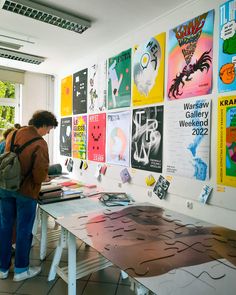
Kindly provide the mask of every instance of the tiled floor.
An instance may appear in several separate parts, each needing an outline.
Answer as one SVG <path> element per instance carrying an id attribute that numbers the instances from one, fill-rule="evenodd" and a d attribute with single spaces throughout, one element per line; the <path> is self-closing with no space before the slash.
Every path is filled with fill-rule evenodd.
<path id="1" fill-rule="evenodd" d="M 62 279 L 57 276 L 55 280 L 50 282 L 47 281 L 47 277 L 53 257 L 56 244 L 56 242 L 48 243 L 46 259 L 42 262 L 39 258 L 39 243 L 36 243 L 31 250 L 31 265 L 42 265 L 42 271 L 38 276 L 21 282 L 15 282 L 12 280 L 13 276 L 12 270 L 6 280 L 0 280 L 0 295 L 12 294 L 31 295 L 44 295 L 48 294 L 53 295 L 67 295 L 67 284 Z M 130 290 L 130 284 L 128 279 L 123 280 L 121 279 L 120 270 L 114 266 L 112 266 L 105 269 L 89 275 L 77 281 L 77 295 L 134 295 L 135 293 Z M 91 257 L 92 255 L 96 255 L 95 251 L 89 247 L 85 247 L 84 243 L 77 241 L 78 248 L 77 253 L 78 256 Z M 60 266 L 63 266 L 67 264 L 67 250 L 64 250 L 62 257 Z"/>

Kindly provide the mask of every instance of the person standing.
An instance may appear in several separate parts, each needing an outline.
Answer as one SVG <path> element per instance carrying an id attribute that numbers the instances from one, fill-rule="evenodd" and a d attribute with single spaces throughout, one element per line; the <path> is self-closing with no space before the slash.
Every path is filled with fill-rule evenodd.
<path id="1" fill-rule="evenodd" d="M 22 128 L 21 127 L 21 125 L 17 123 L 13 125 L 15 126 L 10 128 L 9 128 L 3 132 L 3 140 L 1 140 L 0 145 L 0 154 L 3 154 L 5 150 L 6 140 L 7 137 L 10 132 L 14 130 Z"/>
<path id="2" fill-rule="evenodd" d="M 17 130 L 15 136 L 14 145 L 20 147 L 25 143 L 37 137 L 41 137 L 39 140 L 35 141 L 26 147 L 19 156 L 21 168 L 21 173 L 23 177 L 19 191 L 9 191 L 4 189 L 0 189 L 1 200 L 0 205 L 0 279 L 5 279 L 8 277 L 11 260 L 11 253 L 12 231 L 13 227 L 16 221 L 16 244 L 15 257 L 14 274 L 13 281 L 21 281 L 35 276 L 41 271 L 41 267 L 33 267 L 29 266 L 29 258 L 32 240 L 32 230 L 36 211 L 37 201 L 42 182 L 47 178 L 49 163 L 48 147 L 46 142 L 42 137 L 49 133 L 52 129 L 58 127 L 58 122 L 54 114 L 48 111 L 36 111 L 29 121 L 29 126 Z M 15 131 L 7 135 L 5 151 L 10 151 L 12 138 Z"/>

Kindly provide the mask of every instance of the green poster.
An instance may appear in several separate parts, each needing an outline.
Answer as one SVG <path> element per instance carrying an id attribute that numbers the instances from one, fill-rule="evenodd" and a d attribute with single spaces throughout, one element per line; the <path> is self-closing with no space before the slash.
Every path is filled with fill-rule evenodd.
<path id="1" fill-rule="evenodd" d="M 108 109 L 112 109 L 126 107 L 130 107 L 131 93 L 131 49 L 127 49 L 129 50 L 124 51 L 117 55 L 109 59 L 108 68 L 108 79 L 109 77 L 108 84 Z"/>

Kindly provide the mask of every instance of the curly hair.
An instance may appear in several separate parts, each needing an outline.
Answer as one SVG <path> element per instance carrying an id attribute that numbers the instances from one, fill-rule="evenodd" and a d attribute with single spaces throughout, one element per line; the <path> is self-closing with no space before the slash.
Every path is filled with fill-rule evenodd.
<path id="1" fill-rule="evenodd" d="M 32 125 L 37 128 L 43 127 L 46 126 L 51 126 L 55 128 L 58 126 L 58 122 L 56 118 L 53 113 L 43 110 L 39 110 L 41 111 L 36 111 L 33 115 L 31 119 L 29 120 L 28 125 Z"/>

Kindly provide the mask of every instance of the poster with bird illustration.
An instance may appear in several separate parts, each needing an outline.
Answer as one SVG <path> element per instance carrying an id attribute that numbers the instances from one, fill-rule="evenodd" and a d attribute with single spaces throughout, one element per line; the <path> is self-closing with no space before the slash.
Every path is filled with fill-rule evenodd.
<path id="1" fill-rule="evenodd" d="M 168 68 L 167 91 L 168 100 L 173 100 L 210 94 L 212 90 L 212 76 L 213 70 L 212 66 L 213 52 L 213 37 L 214 15 L 214 10 L 211 10 L 200 15 L 176 27 L 169 32 L 169 53 Z"/>

